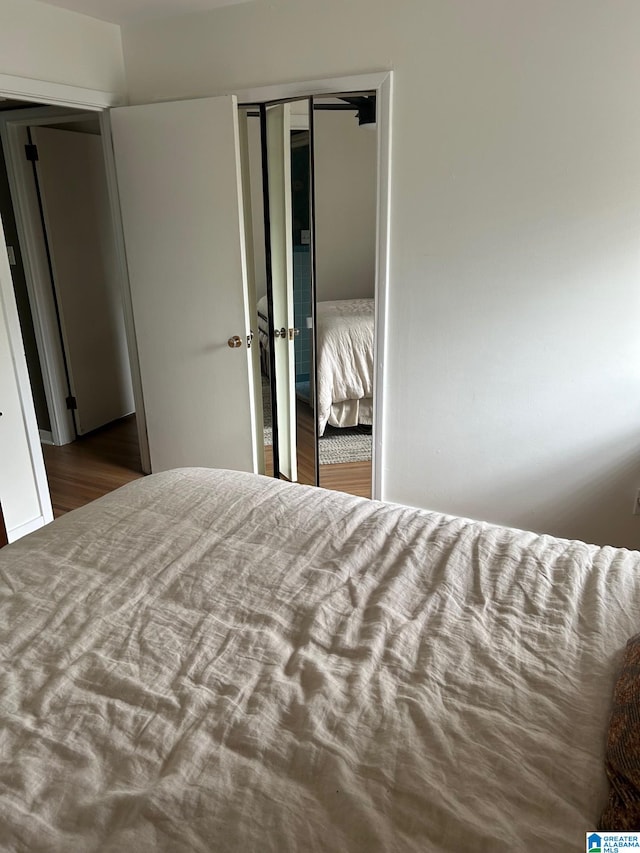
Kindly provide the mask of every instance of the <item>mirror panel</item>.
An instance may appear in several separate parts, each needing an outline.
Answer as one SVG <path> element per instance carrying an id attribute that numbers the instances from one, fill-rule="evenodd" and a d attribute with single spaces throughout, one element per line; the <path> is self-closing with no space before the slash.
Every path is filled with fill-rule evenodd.
<path id="1" fill-rule="evenodd" d="M 317 485 L 313 343 L 313 296 L 311 216 L 311 174 L 309 132 L 309 99 L 284 104 L 261 105 L 249 110 L 248 138 L 251 206 L 253 211 L 253 242 L 255 265 L 256 299 L 255 322 L 262 388 L 261 401 L 256 401 L 256 414 L 259 418 L 261 402 L 266 474 L 312 485 Z"/>
<path id="2" fill-rule="evenodd" d="M 319 459 L 319 484 L 324 487 L 371 497 L 371 470 L 373 402 L 377 185 L 377 133 L 375 121 L 375 95 L 357 95 L 313 99 L 314 198 L 316 265 L 317 408 Z"/>
<path id="3" fill-rule="evenodd" d="M 273 477 L 273 438 L 271 393 L 269 381 L 268 349 L 268 336 L 269 326 L 266 290 L 266 269 L 260 112 L 258 106 L 240 106 L 239 111 L 239 121 L 246 251 L 248 269 L 250 326 L 253 333 L 252 348 L 252 361 L 255 393 L 254 410 L 256 423 L 258 454 L 258 472 Z"/>
<path id="4" fill-rule="evenodd" d="M 266 164 L 268 203 L 266 235 L 269 241 L 267 256 L 267 300 L 271 327 L 269 336 L 271 389 L 273 420 L 277 425 L 278 447 L 277 467 L 281 476 L 291 482 L 297 482 L 295 352 L 293 248 L 292 190 L 291 171 L 291 104 L 285 103 L 262 108 L 262 124 L 263 136 L 266 140 Z"/>
<path id="5" fill-rule="evenodd" d="M 291 103 L 291 170 L 294 321 L 295 334 L 294 344 L 296 401 L 296 451 L 298 471 L 298 482 L 310 485 L 317 485 L 317 464 L 315 410 L 315 371 L 313 323 L 315 302 L 313 272 L 312 200 L 311 193 L 312 160 L 310 122 L 310 101 L 306 100 Z"/>

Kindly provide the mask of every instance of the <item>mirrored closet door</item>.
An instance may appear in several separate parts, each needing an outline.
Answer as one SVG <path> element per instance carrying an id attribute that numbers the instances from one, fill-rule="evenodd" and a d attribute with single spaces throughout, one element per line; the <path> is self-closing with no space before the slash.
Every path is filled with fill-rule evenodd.
<path id="1" fill-rule="evenodd" d="M 282 478 L 313 485 L 317 482 L 314 416 L 315 400 L 311 384 L 313 347 L 313 287 L 310 218 L 311 204 L 310 200 L 311 172 L 309 137 L 309 101 L 302 101 L 261 107 L 263 137 L 266 141 L 266 169 L 263 175 L 263 192 L 266 200 L 267 306 L 270 325 L 269 343 L 272 408 L 278 444 L 278 470 Z"/>
<path id="2" fill-rule="evenodd" d="M 377 142 L 374 95 L 362 94 L 333 96 L 257 106 L 246 110 L 250 188 L 244 192 L 251 204 L 256 294 L 253 324 L 257 332 L 262 393 L 256 409 L 262 408 L 266 474 L 366 496 L 371 495 L 371 456 L 373 404 L 374 294 L 375 274 Z"/>
<path id="3" fill-rule="evenodd" d="M 315 301 L 312 290 L 311 164 L 308 99 L 281 104 L 261 105 L 246 110 L 250 188 L 245 191 L 245 201 L 250 200 L 252 215 L 251 241 L 254 258 L 256 301 L 252 322 L 259 354 L 261 396 L 255 408 L 262 410 L 264 458 L 264 473 L 309 485 L 317 485 L 313 343 L 313 312 Z"/>

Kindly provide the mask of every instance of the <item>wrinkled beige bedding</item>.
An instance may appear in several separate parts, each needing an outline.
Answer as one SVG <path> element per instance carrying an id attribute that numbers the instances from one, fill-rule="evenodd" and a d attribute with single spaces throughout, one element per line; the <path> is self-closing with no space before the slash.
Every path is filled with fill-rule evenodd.
<path id="1" fill-rule="evenodd" d="M 235 473 L 185 469 L 138 481 L 0 551 L 0 847 L 4 850 L 45 851 L 431 851 L 584 850 L 584 832 L 593 828 L 607 795 L 603 758 L 611 691 L 622 646 L 640 623 L 640 555 L 572 543 Z"/>

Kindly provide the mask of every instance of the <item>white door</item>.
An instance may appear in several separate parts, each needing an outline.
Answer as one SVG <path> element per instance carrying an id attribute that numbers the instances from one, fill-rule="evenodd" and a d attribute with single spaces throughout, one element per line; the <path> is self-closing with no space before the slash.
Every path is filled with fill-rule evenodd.
<path id="1" fill-rule="evenodd" d="M 293 278 L 293 245 L 291 199 L 291 135 L 290 104 L 283 104 L 267 108 L 267 151 L 272 289 L 273 295 L 273 325 L 278 335 L 275 339 L 276 400 L 279 456 L 279 470 L 289 481 L 297 481 L 296 420 L 294 325 Z"/>
<path id="2" fill-rule="evenodd" d="M 247 338 L 249 334 L 244 228 L 241 190 L 237 106 L 234 96 L 117 108 L 111 111 L 112 132 L 152 468 L 153 472 L 181 466 L 218 467 L 256 471 L 256 451 L 253 428 L 253 383 Z M 228 346 L 235 335 L 239 347 Z"/>
<path id="3" fill-rule="evenodd" d="M 31 132 L 38 154 L 36 167 L 70 385 L 76 408 L 75 414 L 76 430 L 81 435 L 131 413 L 134 409 L 133 394 L 113 229 L 101 137 L 97 135 L 43 127 L 32 127 Z"/>

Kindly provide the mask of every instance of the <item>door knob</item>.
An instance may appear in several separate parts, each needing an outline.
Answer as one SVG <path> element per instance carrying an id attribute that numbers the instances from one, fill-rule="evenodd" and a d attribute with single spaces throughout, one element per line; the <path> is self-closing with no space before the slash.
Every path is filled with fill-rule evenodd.
<path id="1" fill-rule="evenodd" d="M 282 329 L 275 329 L 274 331 L 274 335 L 276 338 L 280 337 L 285 338 L 287 334 L 287 331 L 285 327 L 280 328 Z"/>
<path id="2" fill-rule="evenodd" d="M 234 335 L 234 336 L 228 339 L 228 346 L 231 348 L 237 348 L 242 346 L 242 339 L 238 335 Z"/>

